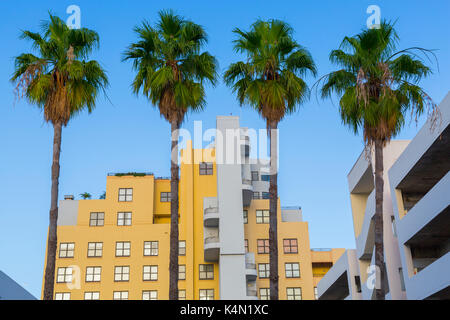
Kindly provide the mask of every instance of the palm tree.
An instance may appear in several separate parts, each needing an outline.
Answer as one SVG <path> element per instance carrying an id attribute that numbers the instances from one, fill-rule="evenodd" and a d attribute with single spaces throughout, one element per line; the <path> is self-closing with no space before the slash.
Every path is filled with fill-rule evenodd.
<path id="1" fill-rule="evenodd" d="M 234 42 L 235 51 L 246 55 L 247 60 L 231 64 L 225 73 L 224 78 L 226 84 L 232 88 L 241 105 L 246 104 L 251 106 L 265 119 L 270 139 L 270 164 L 271 168 L 270 183 L 270 212 L 269 241 L 270 263 L 270 296 L 272 300 L 278 300 L 278 247 L 277 224 L 277 207 L 278 203 L 277 178 L 278 157 L 277 134 L 278 123 L 288 114 L 295 112 L 298 106 L 309 98 L 309 88 L 302 78 L 309 73 L 316 75 L 316 67 L 309 52 L 293 39 L 293 30 L 287 23 L 277 20 L 262 21 L 258 19 L 251 27 L 250 31 L 243 31 L 237 28 L 233 32 L 239 37 Z"/>
<path id="2" fill-rule="evenodd" d="M 80 195 L 84 200 L 89 199 L 93 198 L 92 197 L 92 195 L 90 193 L 86 192 L 82 193 Z"/>
<path id="3" fill-rule="evenodd" d="M 21 38 L 32 41 L 33 48 L 39 54 L 24 53 L 15 58 L 15 70 L 11 80 L 16 86 L 16 93 L 19 98 L 25 96 L 29 103 L 34 104 L 43 111 L 45 121 L 50 122 L 54 129 L 51 198 L 50 217 L 47 248 L 47 257 L 43 296 L 45 300 L 53 300 L 55 264 L 57 244 L 58 193 L 60 167 L 60 156 L 62 127 L 67 126 L 70 119 L 85 109 L 90 113 L 95 107 L 95 103 L 99 92 L 105 90 L 108 84 L 107 76 L 97 61 L 85 61 L 94 48 L 98 47 L 99 37 L 97 33 L 88 29 L 69 29 L 61 19 L 50 14 L 50 21 L 43 23 L 42 34 L 29 31 L 23 31 Z"/>
<path id="4" fill-rule="evenodd" d="M 171 223 L 170 232 L 170 269 L 169 300 L 178 300 L 178 252 L 179 240 L 178 221 L 179 215 L 178 211 L 179 203 L 178 189 L 179 185 L 178 146 L 179 129 L 188 111 L 200 111 L 206 105 L 204 83 L 208 82 L 214 85 L 216 83 L 217 65 L 216 59 L 207 52 L 200 53 L 201 49 L 207 42 L 207 35 L 202 27 L 176 14 L 170 10 L 159 12 L 159 20 L 154 28 L 146 20 L 134 29 L 140 41 L 130 45 L 124 55 L 123 60 L 133 60 L 133 68 L 137 73 L 132 85 L 133 92 L 137 94 L 141 91 L 159 111 L 162 117 L 170 123 L 171 127 Z"/>
<path id="5" fill-rule="evenodd" d="M 365 30 L 353 37 L 345 37 L 341 44 L 340 49 L 331 51 L 330 60 L 342 68 L 323 77 L 324 82 L 321 92 L 323 98 L 330 97 L 333 92 L 340 96 L 340 113 L 343 123 L 351 127 L 355 133 L 362 129 L 366 148 L 375 148 L 375 187 L 376 209 L 374 218 L 375 228 L 375 263 L 380 276 L 376 290 L 376 300 L 383 300 L 385 296 L 385 273 L 383 243 L 383 196 L 384 188 L 383 147 L 394 137 L 398 134 L 404 124 L 407 113 L 419 116 L 427 106 L 435 107 L 432 101 L 422 88 L 417 85 L 422 78 L 428 76 L 431 72 L 430 68 L 425 65 L 417 53 L 422 53 L 427 57 L 431 51 L 415 47 L 397 51 L 398 36 L 392 24 L 383 20 L 379 29 Z"/>

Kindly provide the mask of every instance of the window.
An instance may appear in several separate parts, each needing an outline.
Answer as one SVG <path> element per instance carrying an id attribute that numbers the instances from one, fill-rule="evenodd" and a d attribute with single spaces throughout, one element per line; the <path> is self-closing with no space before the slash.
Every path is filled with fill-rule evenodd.
<path id="1" fill-rule="evenodd" d="M 101 278 L 101 267 L 87 267 L 86 270 L 86 277 L 85 281 L 88 282 L 100 282 Z"/>
<path id="2" fill-rule="evenodd" d="M 55 300 L 70 300 L 71 296 L 71 294 L 66 292 L 67 293 L 55 293 Z"/>
<path id="3" fill-rule="evenodd" d="M 214 279 L 214 265 L 212 264 L 200 264 L 199 267 L 199 279 L 202 280 L 210 280 Z"/>
<path id="4" fill-rule="evenodd" d="M 245 253 L 248 253 L 249 251 L 248 243 L 248 239 L 245 239 L 244 242 L 245 249 Z"/>
<path id="5" fill-rule="evenodd" d="M 130 226 L 131 224 L 131 219 L 132 213 L 130 212 L 119 212 L 117 216 L 117 225 L 120 226 Z"/>
<path id="6" fill-rule="evenodd" d="M 268 192 L 262 192 L 262 199 L 270 199 L 270 193 Z"/>
<path id="7" fill-rule="evenodd" d="M 301 288 L 297 287 L 298 288 L 287 288 L 287 300 L 302 300 L 302 295 Z"/>
<path id="8" fill-rule="evenodd" d="M 261 263 L 263 264 L 258 264 L 258 275 L 260 279 L 269 278 L 270 272 L 270 264 L 268 263 Z"/>
<path id="9" fill-rule="evenodd" d="M 151 290 L 149 291 L 142 291 L 142 300 L 157 300 L 158 294 L 159 293 L 155 290 Z"/>
<path id="10" fill-rule="evenodd" d="M 129 281 L 130 266 L 115 266 L 114 277 L 114 281 L 117 282 L 125 282 Z"/>
<path id="11" fill-rule="evenodd" d="M 179 241 L 179 256 L 185 256 L 186 254 L 186 241 Z"/>
<path id="12" fill-rule="evenodd" d="M 59 258 L 73 258 L 74 256 L 74 250 L 75 244 L 73 243 L 60 243 Z"/>
<path id="13" fill-rule="evenodd" d="M 144 266 L 143 269 L 143 280 L 146 281 L 157 281 L 158 279 L 158 267 L 157 265 L 153 265 L 151 266 Z"/>
<path id="14" fill-rule="evenodd" d="M 257 171 L 252 171 L 251 173 L 251 177 L 252 181 L 259 181 L 259 172 Z"/>
<path id="15" fill-rule="evenodd" d="M 362 292 L 361 287 L 361 283 L 360 276 L 356 276 L 354 277 L 355 279 L 355 283 L 357 292 L 360 293 Z"/>
<path id="16" fill-rule="evenodd" d="M 397 238 L 398 237 L 396 227 L 395 219 L 392 215 L 391 218 L 391 224 L 392 228 L 393 236 Z"/>
<path id="17" fill-rule="evenodd" d="M 259 290 L 260 296 L 260 300 L 270 300 L 270 288 L 260 288 Z"/>
<path id="18" fill-rule="evenodd" d="M 317 287 L 314 287 L 314 292 L 315 300 L 318 300 L 318 291 Z"/>
<path id="19" fill-rule="evenodd" d="M 171 193 L 169 192 L 161 192 L 160 195 L 160 202 L 170 202 L 171 200 Z"/>
<path id="20" fill-rule="evenodd" d="M 297 254 L 298 252 L 298 244 L 297 239 L 284 239 L 283 241 L 284 253 L 287 254 Z"/>
<path id="21" fill-rule="evenodd" d="M 257 242 L 257 248 L 258 254 L 268 254 L 269 252 L 269 240 L 267 239 L 258 239 Z"/>
<path id="22" fill-rule="evenodd" d="M 158 241 L 145 241 L 144 244 L 144 256 L 158 256 Z"/>
<path id="23" fill-rule="evenodd" d="M 270 182 L 270 175 L 268 175 L 262 174 L 261 177 L 261 181 Z"/>
<path id="24" fill-rule="evenodd" d="M 253 192 L 253 199 L 260 199 L 260 193 L 258 192 Z"/>
<path id="25" fill-rule="evenodd" d="M 179 265 L 179 280 L 186 280 L 186 265 Z"/>
<path id="26" fill-rule="evenodd" d="M 182 289 L 184 290 L 179 290 L 178 293 L 178 300 L 186 300 L 186 290 Z"/>
<path id="27" fill-rule="evenodd" d="M 214 289 L 200 289 L 199 292 L 199 296 L 200 296 L 199 300 L 214 300 Z"/>
<path id="28" fill-rule="evenodd" d="M 203 162 L 199 164 L 199 167 L 200 175 L 213 175 L 213 163 L 207 163 Z"/>
<path id="29" fill-rule="evenodd" d="M 70 267 L 60 267 L 62 268 L 58 268 L 57 275 L 57 283 L 71 283 L 72 281 L 72 268 Z"/>
<path id="30" fill-rule="evenodd" d="M 406 290 L 405 285 L 404 277 L 403 273 L 403 269 L 401 268 L 399 268 L 399 273 L 401 285 L 401 290 L 404 291 Z"/>
<path id="31" fill-rule="evenodd" d="M 256 210 L 256 223 L 259 224 L 269 224 L 269 220 L 270 214 L 269 210 Z"/>
<path id="32" fill-rule="evenodd" d="M 130 242 L 116 242 L 116 257 L 128 257 L 130 256 L 130 252 L 131 244 Z"/>
<path id="33" fill-rule="evenodd" d="M 88 243 L 88 257 L 102 257 L 103 242 L 92 242 L 90 243 Z"/>
<path id="34" fill-rule="evenodd" d="M 119 197 L 118 201 L 121 202 L 131 202 L 133 199 L 133 189 L 131 188 L 120 188 L 119 191 Z"/>
<path id="35" fill-rule="evenodd" d="M 128 300 L 128 291 L 114 291 L 113 294 L 113 300 Z"/>
<path id="36" fill-rule="evenodd" d="M 90 226 L 104 226 L 104 213 L 102 212 L 91 212 L 90 215 Z"/>
<path id="37" fill-rule="evenodd" d="M 248 222 L 248 210 L 244 210 L 243 213 L 243 218 L 244 224 L 247 224 Z"/>
<path id="38" fill-rule="evenodd" d="M 286 278 L 299 278 L 300 276 L 300 272 L 299 263 L 285 263 L 285 270 Z"/>
<path id="39" fill-rule="evenodd" d="M 100 300 L 100 292 L 85 292 L 84 295 L 84 300 Z"/>

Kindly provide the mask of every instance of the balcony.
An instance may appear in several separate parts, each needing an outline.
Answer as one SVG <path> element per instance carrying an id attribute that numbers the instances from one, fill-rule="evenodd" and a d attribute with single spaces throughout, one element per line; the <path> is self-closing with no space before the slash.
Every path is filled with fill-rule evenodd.
<path id="1" fill-rule="evenodd" d="M 204 239 L 204 260 L 207 262 L 216 262 L 219 260 L 220 248 L 220 242 L 219 237 L 217 231 L 217 235 L 213 235 L 207 236 Z"/>
<path id="2" fill-rule="evenodd" d="M 257 277 L 257 272 L 254 253 L 246 253 L 245 257 L 246 271 L 246 277 L 247 281 L 255 281 Z"/>
<path id="3" fill-rule="evenodd" d="M 364 217 L 362 228 L 360 235 L 356 238 L 357 251 L 357 255 L 358 259 L 362 259 L 366 260 L 370 259 L 374 245 L 374 226 L 375 204 L 375 190 L 373 190 L 369 196 L 366 203 L 366 207 Z"/>
<path id="4" fill-rule="evenodd" d="M 251 180 L 243 179 L 242 184 L 243 202 L 243 206 L 246 207 L 250 206 L 252 198 L 253 198 L 253 189 L 252 182 Z"/>
<path id="5" fill-rule="evenodd" d="M 204 213 L 204 217 L 203 215 L 204 221 L 204 226 L 207 227 L 218 227 L 219 225 L 219 211 L 217 206 L 215 207 L 211 207 L 205 208 Z"/>

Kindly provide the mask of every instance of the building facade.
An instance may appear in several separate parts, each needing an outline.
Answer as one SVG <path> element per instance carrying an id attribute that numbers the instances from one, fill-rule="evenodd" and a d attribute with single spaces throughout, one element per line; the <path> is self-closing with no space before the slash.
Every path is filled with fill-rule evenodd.
<path id="1" fill-rule="evenodd" d="M 384 235 L 384 251 L 386 271 L 386 299 L 398 300 L 411 299 L 450 299 L 450 293 L 450 217 L 449 213 L 450 197 L 450 141 L 449 137 L 450 107 L 450 93 L 439 106 L 440 116 L 437 121 L 429 119 L 412 141 L 393 141 L 384 148 L 384 199 L 383 203 Z M 374 299 L 375 277 L 376 271 L 374 267 L 374 223 L 373 218 L 375 211 L 373 153 L 368 157 L 363 153 L 355 164 L 348 176 L 356 246 L 356 250 L 348 250 L 319 283 L 318 288 L 319 299 L 336 299 L 369 300 Z"/>
<path id="2" fill-rule="evenodd" d="M 250 139 L 246 129 L 239 126 L 239 117 L 217 117 L 217 136 L 213 146 L 203 149 L 193 149 L 190 140 L 181 153 L 179 199 L 180 203 L 179 222 L 180 255 L 179 260 L 179 298 L 191 300 L 228 299 L 252 300 L 269 298 L 269 252 L 268 248 L 269 210 L 267 165 L 259 161 L 250 161 Z M 158 178 L 151 174 L 110 174 L 107 178 L 105 200 L 74 200 L 70 197 L 60 201 L 58 223 L 58 247 L 55 275 L 55 299 L 147 300 L 168 299 L 170 214 L 170 179 Z M 280 299 L 315 299 L 317 282 L 343 253 L 344 249 L 310 250 L 308 224 L 303 221 L 300 207 L 282 208 L 279 201 L 278 208 Z"/>

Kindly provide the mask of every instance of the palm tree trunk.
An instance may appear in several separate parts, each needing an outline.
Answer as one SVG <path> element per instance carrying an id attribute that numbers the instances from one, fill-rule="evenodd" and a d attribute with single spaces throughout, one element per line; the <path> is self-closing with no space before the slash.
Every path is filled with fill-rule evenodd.
<path id="1" fill-rule="evenodd" d="M 49 225 L 47 249 L 47 260 L 45 272 L 44 291 L 44 300 L 53 300 L 54 285 L 55 277 L 55 269 L 57 245 L 57 230 L 58 208 L 58 192 L 60 169 L 60 156 L 61 146 L 62 124 L 60 123 L 53 124 L 54 128 L 53 155 L 52 169 L 51 173 L 52 177 L 51 194 L 51 205 L 49 215 Z"/>
<path id="2" fill-rule="evenodd" d="M 272 121 L 269 126 L 270 148 L 270 175 L 270 186 L 269 190 L 270 198 L 270 204 L 269 211 L 270 215 L 269 222 L 269 248 L 270 270 L 270 300 L 279 300 L 278 279 L 279 278 L 278 271 L 278 245 L 277 222 L 277 207 L 278 201 L 277 180 L 278 158 L 277 147 L 278 137 L 277 128 L 278 122 Z"/>
<path id="3" fill-rule="evenodd" d="M 375 142 L 375 197 L 376 201 L 375 216 L 375 261 L 376 269 L 379 273 L 379 279 L 377 279 L 376 294 L 376 300 L 385 300 L 385 273 L 384 256 L 383 233 L 383 203 L 384 181 L 383 176 L 384 172 L 383 161 L 383 143 L 380 139 Z"/>
<path id="4" fill-rule="evenodd" d="M 169 300 L 178 300 L 178 274 L 179 236 L 178 219 L 179 203 L 178 199 L 179 195 L 178 191 L 179 187 L 179 177 L 178 154 L 178 142 L 179 132 L 178 134 L 179 125 L 178 121 L 174 120 L 171 123 L 171 135 L 172 139 L 171 144 L 172 148 L 171 159 L 171 218 L 170 241 L 170 259 L 169 270 L 170 274 L 169 287 Z"/>

